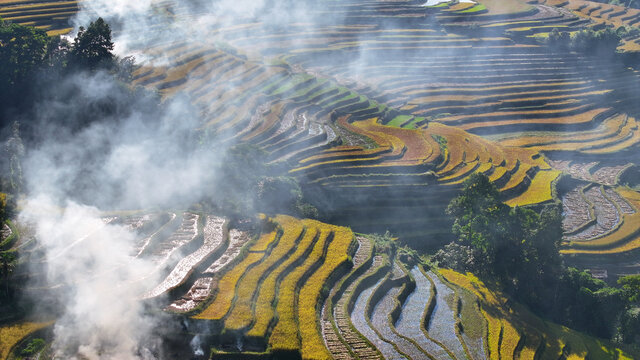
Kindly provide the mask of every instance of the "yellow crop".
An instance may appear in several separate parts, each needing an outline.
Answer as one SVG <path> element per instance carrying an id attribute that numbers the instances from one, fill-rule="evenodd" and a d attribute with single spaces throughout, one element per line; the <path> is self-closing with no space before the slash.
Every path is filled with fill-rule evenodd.
<path id="1" fill-rule="evenodd" d="M 274 220 L 284 229 L 284 233 L 281 237 L 276 246 L 265 260 L 256 266 L 247 271 L 242 279 L 238 284 L 236 294 L 236 300 L 233 308 L 229 315 L 225 321 L 225 328 L 235 330 L 244 328 L 250 325 L 254 317 L 252 304 L 253 296 L 259 288 L 258 282 L 267 270 L 275 263 L 283 258 L 290 249 L 296 245 L 296 241 L 303 230 L 301 223 L 292 217 L 280 216 Z M 260 312 L 256 316 L 264 316 Z"/>
<path id="2" fill-rule="evenodd" d="M 262 252 L 276 239 L 277 231 L 270 232 L 272 233 L 263 234 L 256 243 L 251 248 L 247 257 L 234 267 L 221 278 L 217 285 L 218 292 L 214 301 L 208 308 L 194 318 L 216 320 L 222 319 L 226 315 L 230 308 L 235 295 L 235 291 L 238 281 L 245 273 L 248 268 L 262 259 L 266 255 Z"/>
<path id="3" fill-rule="evenodd" d="M 36 331 L 52 324 L 53 322 L 40 323 L 32 322 L 24 322 L 22 323 L 0 327 L 0 359 L 6 359 L 9 354 L 10 350 L 24 338 L 30 334 Z"/>
<path id="4" fill-rule="evenodd" d="M 325 226 L 326 230 L 333 230 L 334 237 L 329 248 L 323 265 L 307 279 L 300 292 L 298 307 L 298 318 L 302 343 L 302 356 L 306 359 L 331 359 L 331 355 L 327 350 L 325 346 L 317 324 L 318 314 L 316 313 L 317 305 L 320 301 L 321 290 L 334 270 L 348 260 L 347 255 L 349 247 L 354 238 L 352 233 L 349 229 L 341 227 Z"/>
<path id="5" fill-rule="evenodd" d="M 525 308 L 516 304 L 511 308 L 502 294 L 489 290 L 477 277 L 469 273 L 465 275 L 446 269 L 440 269 L 442 274 L 449 282 L 468 290 L 478 297 L 481 306 L 482 314 L 486 317 L 488 325 L 488 344 L 491 359 L 498 358 L 498 350 L 502 359 L 513 359 L 515 350 L 522 333 L 526 334 L 525 345 L 520 354 L 520 359 L 534 359 L 539 341 L 544 341 L 546 345 L 545 354 L 549 354 L 554 358 L 561 356 L 563 352 L 568 350 L 567 359 L 585 359 L 588 353 L 590 357 L 601 359 L 616 359 L 630 357 L 612 344 L 583 334 L 559 325 L 544 321 L 531 313 Z M 499 336 L 502 328 L 502 342 L 499 341 Z"/>
<path id="6" fill-rule="evenodd" d="M 552 192 L 552 183 L 561 173 L 561 171 L 553 170 L 549 170 L 545 171 L 539 171 L 534 177 L 526 191 L 517 197 L 507 200 L 506 203 L 511 206 L 521 206 L 540 203 L 553 199 Z"/>
<path id="7" fill-rule="evenodd" d="M 255 323 L 248 333 L 249 336 L 260 337 L 265 337 L 267 332 L 268 327 L 274 315 L 273 303 L 276 298 L 276 283 L 277 279 L 283 271 L 300 257 L 307 249 L 311 244 L 317 232 L 313 229 L 308 229 L 301 241 L 297 245 L 297 250 L 265 279 L 259 291 L 255 306 L 256 319 Z M 296 233 L 292 231 L 286 226 L 282 226 L 285 230 L 283 238 L 287 236 L 289 232 Z M 282 287 L 279 289 L 282 291 Z"/>
<path id="8" fill-rule="evenodd" d="M 232 303 L 235 293 L 235 288 L 239 279 L 244 273 L 249 266 L 261 260 L 265 254 L 262 253 L 250 253 L 243 261 L 227 273 L 224 276 L 217 284 L 217 294 L 213 303 L 212 303 L 201 313 L 194 317 L 198 319 L 218 320 L 223 318 L 227 313 Z"/>
<path id="9" fill-rule="evenodd" d="M 319 238 L 312 251 L 303 264 L 292 271 L 284 278 L 280 286 L 280 292 L 278 295 L 278 301 L 276 309 L 278 318 L 278 322 L 271 335 L 269 341 L 272 348 L 276 350 L 299 350 L 301 346 L 298 330 L 297 316 L 295 312 L 297 292 L 296 286 L 309 267 L 321 259 L 326 239 L 329 234 L 314 227 L 314 231 Z"/>

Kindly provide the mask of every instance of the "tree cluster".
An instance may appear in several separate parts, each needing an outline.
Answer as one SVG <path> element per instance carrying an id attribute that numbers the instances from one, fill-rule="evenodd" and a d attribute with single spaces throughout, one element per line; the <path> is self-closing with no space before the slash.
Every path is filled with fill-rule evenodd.
<path id="1" fill-rule="evenodd" d="M 556 276 L 561 263 L 558 250 L 562 235 L 561 218 L 558 208 L 546 208 L 539 214 L 532 210 L 517 207 L 512 208 L 501 201 L 500 193 L 484 174 L 474 174 L 466 182 L 462 193 L 451 201 L 446 212 L 455 219 L 452 230 L 458 239 L 457 243 L 449 245 L 450 249 L 438 253 L 435 258 L 448 264 L 453 260 L 459 269 L 464 269 L 495 278 L 503 285 L 509 293 L 521 295 L 522 298 L 540 296 L 536 284 L 543 283 L 548 279 Z"/>
<path id="2" fill-rule="evenodd" d="M 109 26 L 102 18 L 98 18 L 95 22 L 91 22 L 87 28 L 80 27 L 79 31 L 72 43 L 59 36 L 49 38 L 44 30 L 31 27 L 0 21 L 0 92 L 7 95 L 0 97 L 0 107 L 4 109 L 13 108 L 17 111 L 28 107 L 37 93 L 38 87 L 33 84 L 40 84 L 45 78 L 54 81 L 58 77 L 67 73 L 88 70 L 104 69 L 111 70 L 117 67 L 117 60 L 112 52 L 114 45 L 111 39 L 111 30 Z"/>
<path id="3" fill-rule="evenodd" d="M 620 44 L 622 38 L 628 34 L 626 28 L 621 27 L 617 30 L 608 27 L 601 30 L 584 29 L 573 34 L 565 31 L 561 31 L 555 28 L 550 32 L 547 41 L 548 46 L 559 51 L 576 51 L 587 55 L 600 56 L 610 56 L 615 54 L 617 48 Z"/>
<path id="4" fill-rule="evenodd" d="M 504 291 L 542 316 L 571 327 L 605 338 L 609 338 L 631 343 L 638 340 L 640 333 L 638 318 L 640 301 L 640 276 L 631 276 L 620 279 L 620 288 L 609 287 L 603 281 L 592 278 L 590 274 L 571 268 L 564 267 L 559 254 L 559 246 L 562 239 L 561 214 L 558 207 L 546 207 L 539 213 L 530 209 L 512 208 L 502 202 L 498 190 L 485 175 L 474 174 L 465 183 L 461 194 L 452 200 L 446 211 L 455 219 L 452 231 L 458 239 L 436 253 L 433 258 L 439 265 L 463 272 L 468 271 L 476 273 L 488 283 L 497 284 Z"/>

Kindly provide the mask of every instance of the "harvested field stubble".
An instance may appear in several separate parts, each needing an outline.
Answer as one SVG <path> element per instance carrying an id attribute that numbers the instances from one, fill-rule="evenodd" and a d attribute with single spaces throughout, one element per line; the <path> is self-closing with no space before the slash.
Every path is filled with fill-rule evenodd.
<path id="1" fill-rule="evenodd" d="M 638 223 L 640 220 L 640 214 L 637 210 L 640 205 L 640 194 L 630 189 L 620 187 L 615 189 L 609 188 L 605 188 L 602 195 L 614 205 L 621 222 L 618 228 L 604 236 L 589 239 L 585 241 L 575 242 L 570 242 L 571 238 L 566 239 L 570 241 L 564 244 L 561 253 L 568 255 L 570 254 L 611 255 L 626 253 L 637 249 L 640 245 L 640 232 L 638 228 Z M 607 265 L 605 260 L 603 266 Z"/>
<path id="2" fill-rule="evenodd" d="M 345 287 L 356 275 L 361 273 L 366 270 L 367 265 L 371 265 L 373 248 L 371 241 L 363 236 L 357 236 L 356 238 L 358 245 L 356 252 L 353 257 L 353 266 L 350 272 L 340 279 L 331 290 L 323 304 L 320 318 L 322 334 L 325 345 L 334 359 L 349 359 L 354 358 L 354 354 L 350 347 L 347 340 L 343 339 L 340 333 L 339 327 L 333 313 L 333 308 L 340 305 L 335 304 L 341 292 L 346 291 Z"/>
<path id="3" fill-rule="evenodd" d="M 336 326 L 340 335 L 348 346 L 352 349 L 353 353 L 360 358 L 367 359 L 381 359 L 380 354 L 356 329 L 352 322 L 348 307 L 356 302 L 357 295 L 356 292 L 360 288 L 363 283 L 364 279 L 375 279 L 370 277 L 376 275 L 374 274 L 385 270 L 384 260 L 381 255 L 376 255 L 371 264 L 364 273 L 352 282 L 341 295 L 334 307 L 334 317 Z"/>

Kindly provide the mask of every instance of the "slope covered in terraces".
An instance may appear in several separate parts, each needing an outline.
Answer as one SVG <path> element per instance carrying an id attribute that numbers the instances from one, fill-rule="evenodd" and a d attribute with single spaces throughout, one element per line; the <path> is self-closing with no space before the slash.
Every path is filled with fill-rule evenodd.
<path id="1" fill-rule="evenodd" d="M 134 256 L 151 260 L 163 281 L 151 284 L 140 278 L 142 299 L 160 302 L 165 310 L 211 328 L 207 341 L 219 358 L 233 358 L 240 349 L 260 359 L 276 355 L 307 358 L 376 359 L 382 358 L 483 359 L 634 358 L 635 354 L 539 318 L 474 277 L 395 258 L 360 233 L 394 233 L 401 242 L 421 251 L 432 250 L 451 240 L 451 221 L 443 211 L 471 173 L 485 173 L 497 186 L 507 204 L 535 208 L 554 203 L 562 205 L 564 237 L 561 251 L 567 264 L 593 270 L 606 270 L 609 282 L 623 275 L 640 273 L 640 184 L 637 180 L 639 132 L 637 95 L 639 68 L 583 53 L 552 50 L 543 41 L 554 28 L 572 33 L 582 30 L 640 26 L 638 10 L 587 1 L 522 0 L 461 2 L 335 0 L 305 6 L 306 18 L 284 18 L 285 25 L 257 21 L 253 16 L 234 18 L 234 23 L 211 21 L 198 30 L 211 35 L 212 41 L 183 39 L 155 43 L 137 50 L 145 60 L 133 74 L 133 85 L 159 91 L 163 98 L 186 96 L 197 108 L 203 121 L 197 130 L 225 145 L 248 144 L 263 150 L 275 176 L 292 176 L 300 183 L 305 199 L 318 208 L 322 222 L 272 214 L 260 219 L 261 227 L 250 231 L 224 217 L 193 211 L 163 211 L 105 218 L 105 223 L 115 222 L 129 227 L 138 234 Z M 77 1 L 0 1 L 0 17 L 7 21 L 44 28 L 51 35 L 69 32 Z M 0 251 L 19 250 L 42 265 L 39 271 L 17 277 L 44 278 L 44 260 L 36 242 L 24 237 L 0 244 Z M 158 16 L 190 19 L 192 8 L 179 1 L 154 2 Z M 628 30 L 618 50 L 630 52 L 640 49 L 638 33 Z"/>

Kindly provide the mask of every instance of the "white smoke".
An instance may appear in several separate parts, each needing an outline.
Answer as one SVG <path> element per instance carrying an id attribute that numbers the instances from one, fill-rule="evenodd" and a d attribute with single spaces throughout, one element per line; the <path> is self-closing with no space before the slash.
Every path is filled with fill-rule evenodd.
<path id="1" fill-rule="evenodd" d="M 108 219 L 102 219 L 97 208 L 68 202 L 61 208 L 48 197 L 42 195 L 25 202 L 20 221 L 34 224 L 36 237 L 47 253 L 47 277 L 49 284 L 65 306 L 64 314 L 56 323 L 54 329 L 55 340 L 54 349 L 56 358 L 113 359 L 137 359 L 138 345 L 156 324 L 152 318 L 145 315 L 141 304 L 138 300 L 141 285 L 130 282 L 151 272 L 154 266 L 145 260 L 130 258 L 133 235 L 122 226 L 108 224 Z"/>
<path id="2" fill-rule="evenodd" d="M 193 108 L 189 99 L 180 96 L 164 100 L 161 113 L 154 108 L 152 99 L 141 104 L 131 104 L 131 94 L 106 73 L 89 74 L 81 73 L 68 76 L 52 90 L 56 95 L 45 99 L 35 108 L 39 123 L 37 138 L 43 141 L 28 151 L 23 167 L 26 188 L 29 195 L 22 203 L 21 220 L 34 226 L 38 242 L 44 251 L 48 285 L 55 300 L 63 305 L 62 315 L 55 323 L 53 347 L 57 358 L 108 359 L 149 359 L 156 356 L 143 345 L 159 325 L 158 320 L 145 310 L 139 299 L 146 289 L 141 284 L 152 286 L 160 281 L 151 277 L 154 265 L 145 260 L 131 257 L 135 235 L 122 226 L 112 224 L 103 215 L 105 210 L 168 208 L 184 208 L 212 193 L 218 167 L 225 154 L 225 147 L 218 144 L 203 144 L 196 129 L 203 125 L 198 112 Z M 123 57 L 157 45 L 175 41 L 211 44 L 225 40 L 211 33 L 209 29 L 235 25 L 238 17 L 266 23 L 294 21 L 304 22 L 307 12 L 303 6 L 259 0 L 185 1 L 175 6 L 149 0 L 88 0 L 80 2 L 81 10 L 74 21 L 76 29 L 102 16 L 114 29 L 115 53 Z M 115 112 L 96 122 L 82 123 L 83 111 L 104 104 L 116 104 Z M 204 354 L 200 338 L 196 336 L 191 343 L 195 354 Z M 68 118 L 69 127 L 55 125 L 58 118 Z"/>
<path id="3" fill-rule="evenodd" d="M 98 17 L 104 18 L 111 26 L 114 31 L 115 53 L 121 56 L 134 55 L 139 62 L 150 60 L 159 65 L 166 65 L 166 59 L 149 59 L 144 53 L 146 49 L 162 44 L 170 44 L 176 42 L 197 44 L 214 44 L 225 41 L 224 36 L 216 31 L 222 28 L 236 28 L 239 23 L 248 23 L 279 26 L 291 23 L 308 23 L 311 28 L 315 20 L 309 10 L 310 3 L 295 1 L 246 0 L 191 0 L 176 2 L 157 2 L 150 0 L 135 1 L 123 0 L 87 0 L 79 3 L 80 10 L 73 22 L 76 29 L 85 26 Z M 252 34 L 251 29 L 246 29 L 248 36 Z M 335 18 L 335 22 L 339 23 L 340 19 Z"/>
<path id="4" fill-rule="evenodd" d="M 202 342 L 198 333 L 197 335 L 193 336 L 195 337 L 191 340 L 190 345 L 191 347 L 194 355 L 199 356 L 204 356 L 204 351 L 202 347 Z"/>
<path id="5" fill-rule="evenodd" d="M 73 97 L 66 99 L 57 98 L 45 100 L 38 106 L 42 108 L 40 143 L 28 149 L 23 166 L 28 197 L 21 205 L 21 221 L 34 227 L 37 240 L 45 255 L 47 285 L 55 301 L 63 306 L 62 314 L 54 326 L 54 349 L 59 358 L 106 359 L 148 359 L 150 352 L 142 347 L 158 326 L 157 320 L 146 311 L 139 299 L 143 293 L 159 283 L 153 264 L 147 260 L 132 257 L 136 235 L 124 227 L 110 222 L 113 218 L 103 215 L 106 210 L 113 212 L 121 209 L 184 208 L 211 193 L 217 166 L 224 154 L 224 147 L 211 145 L 202 146 L 196 130 L 200 120 L 187 99 L 179 98 L 168 100 L 162 105 L 163 111 L 154 110 L 154 101 L 140 105 L 125 98 L 132 93 L 122 89 L 110 76 L 100 73 L 94 75 L 80 74 L 70 76 L 58 85 L 60 91 L 73 93 Z M 68 116 L 69 124 L 75 124 L 85 103 L 93 104 L 102 102 L 128 109 L 73 130 L 73 126 L 51 125 L 53 117 Z"/>

